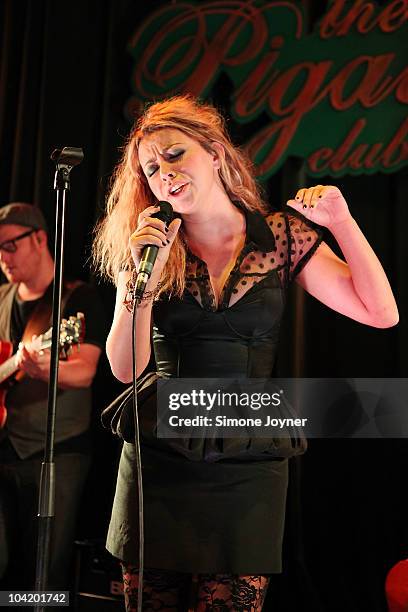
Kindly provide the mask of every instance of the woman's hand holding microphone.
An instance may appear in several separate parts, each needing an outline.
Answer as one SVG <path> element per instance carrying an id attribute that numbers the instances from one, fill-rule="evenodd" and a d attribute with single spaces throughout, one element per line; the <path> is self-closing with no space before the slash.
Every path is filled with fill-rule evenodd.
<path id="1" fill-rule="evenodd" d="M 181 224 L 181 219 L 177 218 L 172 220 L 168 227 L 164 221 L 156 217 L 151 216 L 161 210 L 160 206 L 150 206 L 143 210 L 139 215 L 137 228 L 130 238 L 129 244 L 133 260 L 135 264 L 135 269 L 139 271 L 139 268 L 143 253 L 145 247 L 153 245 L 158 247 L 157 257 L 150 277 L 146 286 L 146 290 L 151 291 L 155 290 L 160 280 L 164 268 L 169 256 L 170 250 Z"/>

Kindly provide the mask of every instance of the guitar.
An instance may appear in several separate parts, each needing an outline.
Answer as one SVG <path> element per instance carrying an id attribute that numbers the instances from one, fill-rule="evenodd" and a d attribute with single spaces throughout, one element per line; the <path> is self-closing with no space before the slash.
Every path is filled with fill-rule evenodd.
<path id="1" fill-rule="evenodd" d="M 18 356 L 16 352 L 13 356 L 13 346 L 11 342 L 5 341 L 0 341 L 0 429 L 4 427 L 7 417 L 7 410 L 5 404 L 5 399 L 7 391 L 6 386 L 6 381 L 14 374 L 19 371 L 18 360 Z M 74 344 L 79 345 L 83 340 L 85 332 L 85 319 L 83 313 L 78 312 L 76 317 L 72 316 L 67 319 L 62 319 L 60 327 L 60 337 L 59 342 L 60 348 L 60 352 L 65 358 L 68 354 Z M 38 337 L 31 343 L 31 347 L 38 351 L 45 349 L 50 348 L 52 343 L 52 326 L 48 331 Z"/>

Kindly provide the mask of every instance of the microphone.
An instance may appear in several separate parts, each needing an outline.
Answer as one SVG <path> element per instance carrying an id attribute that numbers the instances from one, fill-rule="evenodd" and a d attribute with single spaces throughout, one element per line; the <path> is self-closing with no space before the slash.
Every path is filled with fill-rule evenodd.
<path id="1" fill-rule="evenodd" d="M 134 297 L 137 303 L 140 301 L 144 293 L 147 282 L 151 275 L 157 256 L 159 247 L 155 245 L 146 245 L 143 250 L 140 265 L 139 264 L 137 279 L 135 284 Z M 168 225 L 173 220 L 173 209 L 170 203 L 166 201 L 159 201 L 157 205 L 160 206 L 160 211 L 151 215 L 152 217 L 160 219 Z"/>

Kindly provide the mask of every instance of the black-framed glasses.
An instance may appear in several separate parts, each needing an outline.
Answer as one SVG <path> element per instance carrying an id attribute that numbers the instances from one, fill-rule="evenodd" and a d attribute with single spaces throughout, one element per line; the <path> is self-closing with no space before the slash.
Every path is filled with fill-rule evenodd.
<path id="1" fill-rule="evenodd" d="M 0 251 L 4 251 L 10 253 L 14 253 L 17 251 L 17 247 L 16 242 L 26 237 L 27 237 L 36 231 L 38 231 L 34 229 L 32 229 L 14 238 L 10 239 L 7 240 L 0 244 Z"/>

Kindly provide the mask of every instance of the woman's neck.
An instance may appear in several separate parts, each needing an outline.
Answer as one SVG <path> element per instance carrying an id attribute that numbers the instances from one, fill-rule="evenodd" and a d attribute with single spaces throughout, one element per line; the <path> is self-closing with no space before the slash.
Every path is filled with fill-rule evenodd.
<path id="1" fill-rule="evenodd" d="M 183 223 L 186 240 L 191 250 L 201 257 L 203 253 L 229 250 L 235 250 L 237 243 L 241 243 L 246 230 L 246 223 L 244 214 L 227 198 L 223 202 L 219 202 L 215 205 L 206 209 L 205 214 L 197 214 L 183 217 Z"/>

